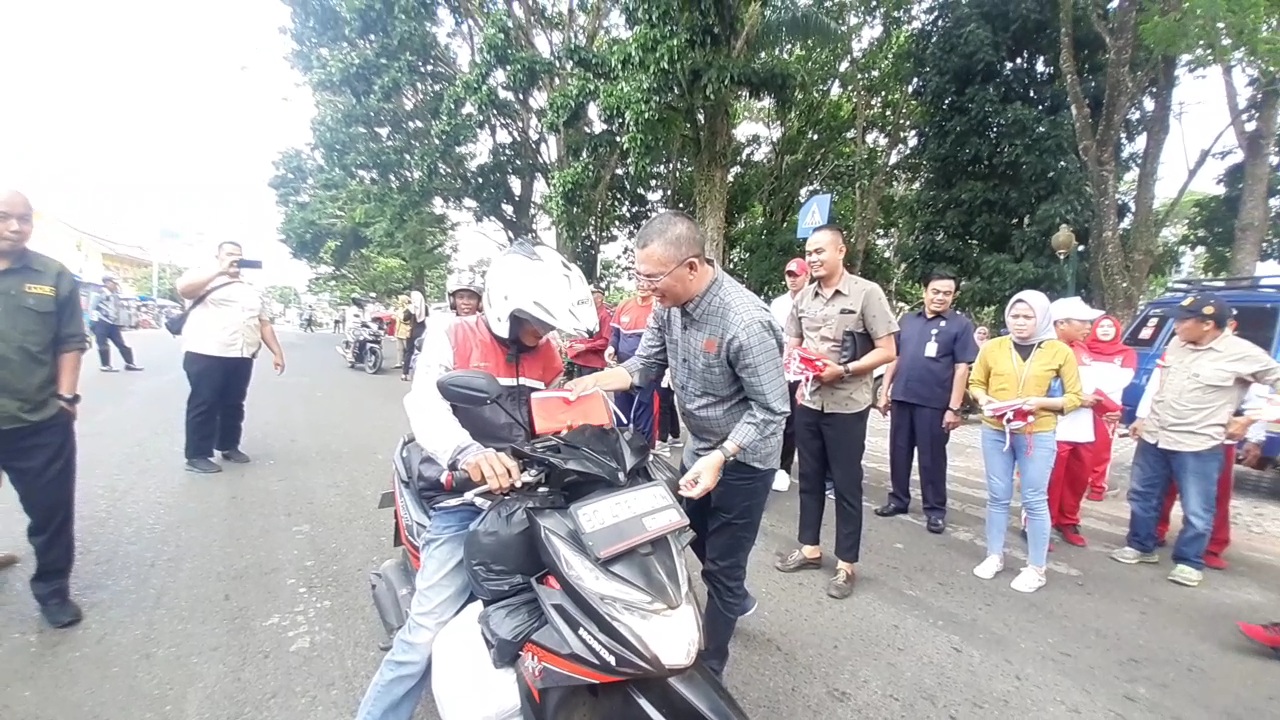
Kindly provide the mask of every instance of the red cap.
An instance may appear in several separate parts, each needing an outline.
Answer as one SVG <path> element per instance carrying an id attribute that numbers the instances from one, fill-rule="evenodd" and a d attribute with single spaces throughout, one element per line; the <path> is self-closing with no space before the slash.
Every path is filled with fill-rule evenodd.
<path id="1" fill-rule="evenodd" d="M 800 276 L 807 276 L 809 273 L 809 269 L 807 264 L 802 258 L 794 258 L 788 262 L 785 268 L 785 273 Z"/>

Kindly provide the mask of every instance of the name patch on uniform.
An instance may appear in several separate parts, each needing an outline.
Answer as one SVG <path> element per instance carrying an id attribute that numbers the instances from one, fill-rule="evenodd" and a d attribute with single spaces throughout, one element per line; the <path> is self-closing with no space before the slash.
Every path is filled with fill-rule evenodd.
<path id="1" fill-rule="evenodd" d="M 51 286 L 35 284 L 26 284 L 24 288 L 25 292 L 29 294 L 43 295 L 45 296 L 56 297 L 56 289 Z"/>

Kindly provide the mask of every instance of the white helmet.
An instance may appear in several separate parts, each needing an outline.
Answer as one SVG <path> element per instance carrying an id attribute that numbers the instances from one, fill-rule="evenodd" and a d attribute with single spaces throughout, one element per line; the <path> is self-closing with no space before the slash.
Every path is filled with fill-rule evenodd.
<path id="1" fill-rule="evenodd" d="M 518 240 L 510 249 L 493 261 L 486 276 L 483 300 L 485 318 L 492 332 L 498 337 L 510 339 L 512 315 L 519 315 L 541 326 L 545 330 L 555 330 L 570 337 L 590 337 L 599 330 L 599 320 L 590 288 L 581 270 L 549 246 Z"/>

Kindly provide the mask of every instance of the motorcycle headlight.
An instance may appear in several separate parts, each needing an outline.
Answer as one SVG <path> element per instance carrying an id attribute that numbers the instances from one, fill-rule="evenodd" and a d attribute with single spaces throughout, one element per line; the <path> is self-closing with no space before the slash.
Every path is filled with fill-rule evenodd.
<path id="1" fill-rule="evenodd" d="M 689 584 L 687 570 L 681 562 L 680 585 L 684 600 L 680 605 L 673 609 L 629 585 L 609 576 L 587 557 L 553 534 L 548 534 L 548 545 L 557 556 L 570 581 L 597 595 L 605 612 L 615 620 L 632 630 L 663 664 L 670 669 L 684 669 L 694 662 L 701 643 L 701 631 L 696 607 Z"/>

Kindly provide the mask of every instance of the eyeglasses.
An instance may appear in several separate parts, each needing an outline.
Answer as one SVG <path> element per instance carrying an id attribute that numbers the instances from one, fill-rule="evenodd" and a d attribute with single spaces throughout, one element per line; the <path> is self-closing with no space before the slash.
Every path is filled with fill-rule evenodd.
<path id="1" fill-rule="evenodd" d="M 660 283 L 681 267 L 691 260 L 698 260 L 702 256 L 697 255 L 684 258 L 663 274 L 657 277 L 647 276 L 637 273 L 633 273 L 633 277 L 638 287 L 652 288 Z"/>

